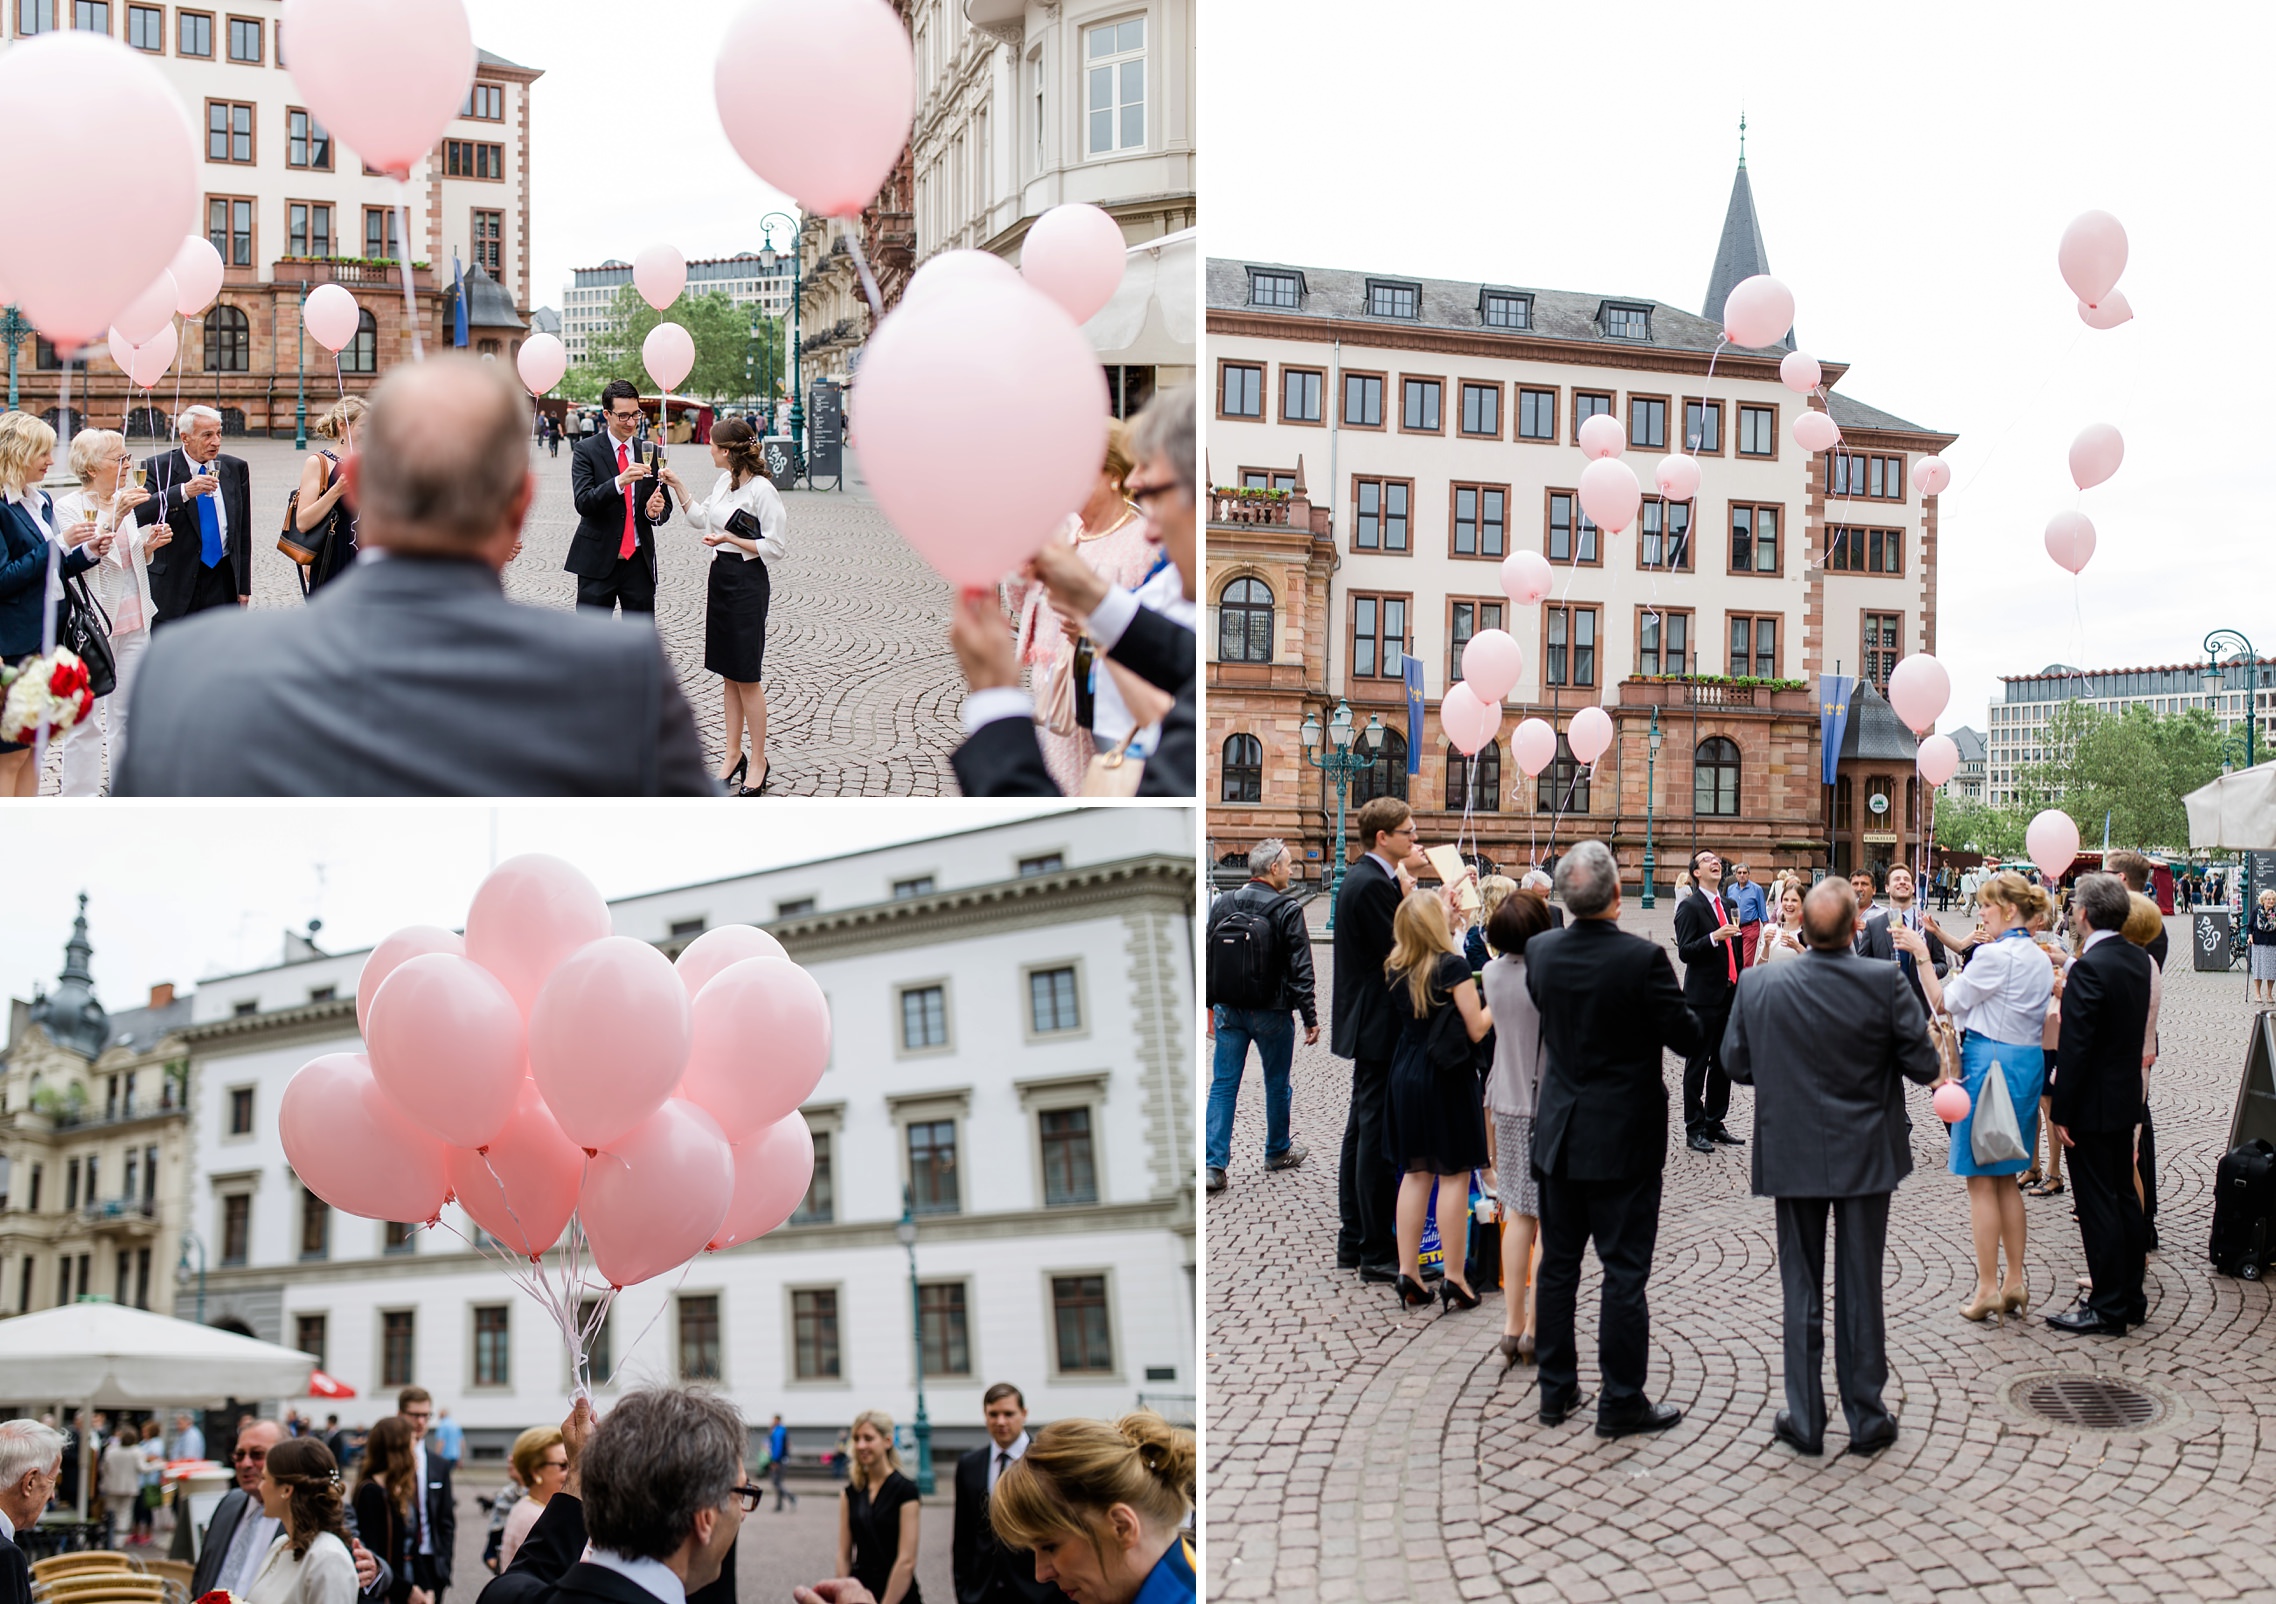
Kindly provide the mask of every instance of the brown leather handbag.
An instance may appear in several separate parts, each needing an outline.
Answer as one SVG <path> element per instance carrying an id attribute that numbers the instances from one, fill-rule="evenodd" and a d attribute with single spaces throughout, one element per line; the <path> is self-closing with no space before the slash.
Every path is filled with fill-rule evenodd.
<path id="1" fill-rule="evenodd" d="M 289 497 L 278 542 L 278 550 L 299 565 L 307 568 L 321 557 L 332 534 L 334 520 L 329 516 L 313 529 L 304 532 L 297 526 L 297 506 L 300 489 L 296 486 Z M 329 452 L 320 452 L 329 465 L 326 478 L 326 490 L 330 488 L 338 471 L 338 459 Z"/>

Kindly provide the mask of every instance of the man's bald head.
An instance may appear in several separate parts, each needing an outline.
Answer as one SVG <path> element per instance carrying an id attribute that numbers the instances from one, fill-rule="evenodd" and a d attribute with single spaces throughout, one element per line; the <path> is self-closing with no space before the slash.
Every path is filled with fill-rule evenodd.
<path id="1" fill-rule="evenodd" d="M 397 367 L 374 391 L 358 457 L 351 460 L 351 493 L 357 510 L 359 543 L 406 554 L 471 556 L 502 566 L 517 537 L 534 489 L 526 448 L 531 425 L 528 403 L 503 364 L 440 354 L 426 361 Z"/>
<path id="2" fill-rule="evenodd" d="M 1857 896 L 1847 881 L 1829 878 L 1812 887 L 1803 899 L 1803 926 L 1806 943 L 1814 950 L 1832 952 L 1848 949 L 1853 944 L 1858 906 Z"/>

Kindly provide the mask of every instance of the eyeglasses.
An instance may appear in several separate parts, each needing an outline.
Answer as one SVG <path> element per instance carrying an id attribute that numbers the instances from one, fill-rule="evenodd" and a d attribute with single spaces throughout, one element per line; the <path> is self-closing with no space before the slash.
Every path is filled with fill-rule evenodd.
<path id="1" fill-rule="evenodd" d="M 1129 499 L 1143 511 L 1149 511 L 1152 502 L 1178 488 L 1174 479 L 1143 486 L 1125 482 L 1125 492 Z"/>
<path id="2" fill-rule="evenodd" d="M 553 1460 L 549 1459 L 542 1462 L 539 1468 L 543 1470 L 557 1470 L 566 1471 L 568 1464 L 568 1460 Z"/>
<path id="3" fill-rule="evenodd" d="M 607 414 L 610 420 L 616 422 L 635 422 L 643 415 L 636 411 L 631 413 L 613 412 Z"/>
<path id="4" fill-rule="evenodd" d="M 232 1455 L 232 1463 L 258 1463 L 265 1462 L 267 1449 L 247 1449 L 235 1451 Z"/>
<path id="5" fill-rule="evenodd" d="M 765 1495 L 764 1489 L 749 1485 L 742 1485 L 730 1489 L 730 1496 L 739 1502 L 744 1513 L 755 1512 Z"/>

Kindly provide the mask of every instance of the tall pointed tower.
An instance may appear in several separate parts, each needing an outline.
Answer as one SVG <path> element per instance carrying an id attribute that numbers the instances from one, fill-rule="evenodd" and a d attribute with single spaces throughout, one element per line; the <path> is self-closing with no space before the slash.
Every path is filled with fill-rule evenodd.
<path id="1" fill-rule="evenodd" d="M 1712 322 L 1721 323 L 1723 305 L 1731 289 L 1745 278 L 1771 272 L 1751 193 L 1744 151 L 1745 121 L 1742 113 L 1738 164 L 1702 315 Z M 1790 328 L 1781 344 L 1794 349 L 1794 335 Z"/>
<path id="2" fill-rule="evenodd" d="M 64 964 L 56 989 L 33 1003 L 30 1020 L 43 1026 L 54 1043 L 91 1061 L 100 1055 L 109 1036 L 108 1016 L 94 993 L 93 979 L 88 967 L 91 953 L 86 916 L 87 895 L 82 891 L 71 939 L 66 943 Z"/>

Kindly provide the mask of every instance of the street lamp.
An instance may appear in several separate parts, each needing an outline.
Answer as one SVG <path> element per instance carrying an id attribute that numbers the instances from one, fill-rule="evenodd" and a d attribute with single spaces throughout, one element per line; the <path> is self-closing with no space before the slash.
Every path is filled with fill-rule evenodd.
<path id="1" fill-rule="evenodd" d="M 791 313 L 792 352 L 791 427 L 795 455 L 803 461 L 802 308 L 802 219 L 780 211 L 765 214 L 759 222 L 765 244 L 760 254 L 762 272 L 772 277 L 780 254 L 772 241 L 772 226 L 778 219 L 792 231 L 791 258 L 794 279 Z"/>
<path id="2" fill-rule="evenodd" d="M 306 339 L 305 308 L 308 291 L 307 281 L 303 278 L 299 293 L 301 314 L 296 332 L 296 374 L 297 390 L 296 413 L 296 451 L 305 451 L 308 445 L 305 364 L 305 347 Z"/>
<path id="3" fill-rule="evenodd" d="M 904 1212 L 895 1227 L 895 1236 L 907 1252 L 913 1321 L 916 1393 L 916 1413 L 914 1425 L 917 1459 L 916 1484 L 920 1495 L 930 1496 L 935 1485 L 931 1446 L 931 1432 L 924 1388 L 923 1327 L 914 1247 L 917 1239 L 917 1227 L 913 1215 L 910 1189 L 904 1186 Z"/>
<path id="4" fill-rule="evenodd" d="M 2249 640 L 2238 630 L 2218 628 L 2207 635 L 2202 648 L 2209 657 L 2203 677 L 2208 685 L 2218 688 L 2225 683 L 2219 656 L 2221 650 L 2232 645 L 2246 666 L 2246 768 L 2256 766 L 2256 734 L 2259 715 L 2257 697 L 2259 674 L 2257 654 Z"/>
<path id="5" fill-rule="evenodd" d="M 15 410 L 19 403 L 18 374 L 18 344 L 35 333 L 34 325 L 22 317 L 15 305 L 8 305 L 0 316 L 0 339 L 5 339 L 8 349 L 8 379 L 7 402 L 8 410 Z"/>
<path id="6" fill-rule="evenodd" d="M 1652 709 L 1648 741 L 1646 811 L 1646 840 L 1642 863 L 1643 879 L 1641 906 L 1648 911 L 1655 906 L 1654 878 L 1655 864 L 1653 836 L 1653 812 L 1656 757 L 1662 743 L 1662 734 L 1659 726 L 1658 709 L 1656 704 Z"/>
<path id="7" fill-rule="evenodd" d="M 1346 701 L 1340 701 L 1326 728 L 1330 749 L 1321 754 L 1322 730 L 1316 711 L 1308 713 L 1300 732 L 1309 764 L 1334 776 L 1337 804 L 1335 837 L 1329 889 L 1329 912 L 1325 930 L 1332 934 L 1335 927 L 1335 906 L 1344 872 L 1346 839 L 1345 811 L 1350 775 L 1372 768 L 1386 733 L 1378 715 L 1372 715 L 1362 735 L 1365 752 L 1354 751 L 1353 717 Z"/>

